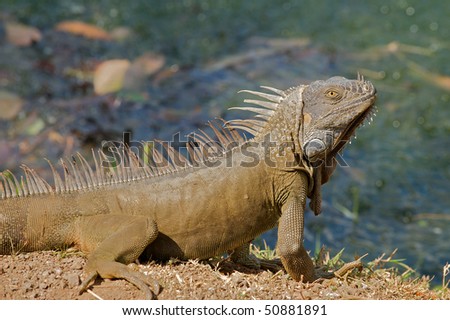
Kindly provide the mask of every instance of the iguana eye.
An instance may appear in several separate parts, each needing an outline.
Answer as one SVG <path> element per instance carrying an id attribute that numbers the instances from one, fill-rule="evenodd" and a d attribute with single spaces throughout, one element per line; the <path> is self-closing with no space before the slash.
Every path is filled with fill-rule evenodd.
<path id="1" fill-rule="evenodd" d="M 329 90 L 326 92 L 326 96 L 329 98 L 336 98 L 340 95 L 339 94 L 337 91 L 333 90 Z"/>

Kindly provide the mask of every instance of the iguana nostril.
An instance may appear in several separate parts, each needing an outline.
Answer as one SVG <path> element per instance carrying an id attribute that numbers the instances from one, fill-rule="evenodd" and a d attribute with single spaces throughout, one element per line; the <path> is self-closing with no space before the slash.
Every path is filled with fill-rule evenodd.
<path id="1" fill-rule="evenodd" d="M 370 91 L 370 87 L 366 82 L 363 86 L 363 90 L 366 92 Z"/>

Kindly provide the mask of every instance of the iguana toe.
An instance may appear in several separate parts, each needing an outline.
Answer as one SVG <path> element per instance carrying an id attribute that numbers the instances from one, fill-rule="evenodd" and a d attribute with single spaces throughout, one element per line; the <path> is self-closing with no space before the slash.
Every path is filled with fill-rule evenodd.
<path id="1" fill-rule="evenodd" d="M 333 272 L 328 271 L 326 267 L 316 267 L 314 273 L 314 280 L 323 279 L 330 279 L 335 277 L 335 273 Z"/>
<path id="2" fill-rule="evenodd" d="M 83 280 L 80 286 L 78 292 L 80 295 L 87 290 L 91 283 L 95 280 L 98 275 L 98 273 L 94 271 L 94 272 L 89 273 L 84 281 Z"/>
<path id="3" fill-rule="evenodd" d="M 235 250 L 231 256 L 231 260 L 236 263 L 252 269 L 260 269 L 269 270 L 273 272 L 277 272 L 283 269 L 283 267 L 280 259 L 276 259 L 272 260 L 258 258 L 254 255 L 248 252 L 248 245 L 246 245 L 240 250 Z"/>
<path id="4" fill-rule="evenodd" d="M 145 294 L 145 299 L 150 300 L 157 299 L 157 295 L 159 294 L 161 289 L 159 284 L 156 280 L 149 276 L 143 274 L 139 271 L 132 270 L 126 266 L 120 263 L 114 262 L 104 262 L 102 265 L 102 272 L 93 271 L 88 273 L 86 279 L 82 283 L 79 290 L 80 294 L 87 290 L 90 284 L 95 280 L 98 275 L 103 278 L 116 279 L 123 279 L 134 285 L 139 289 Z"/>
<path id="5" fill-rule="evenodd" d="M 279 271 L 284 269 L 280 259 L 267 260 L 265 259 L 261 259 L 259 260 L 260 264 L 260 268 L 263 269 L 268 270 L 275 273 Z"/>
<path id="6" fill-rule="evenodd" d="M 243 257 L 238 257 L 240 258 L 234 257 L 232 256 L 231 260 L 236 263 L 252 269 L 260 269 L 261 265 L 261 264 L 260 260 L 253 255 L 250 254 L 250 255 Z"/>

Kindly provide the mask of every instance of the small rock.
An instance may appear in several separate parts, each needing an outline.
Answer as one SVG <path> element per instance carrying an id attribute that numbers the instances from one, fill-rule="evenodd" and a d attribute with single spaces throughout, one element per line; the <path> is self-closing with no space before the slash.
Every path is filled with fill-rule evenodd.
<path id="1" fill-rule="evenodd" d="M 19 289 L 18 285 L 12 284 L 9 286 L 9 289 L 12 291 L 17 291 Z"/>
<path id="2" fill-rule="evenodd" d="M 80 283 L 80 279 L 78 275 L 76 274 L 69 274 L 65 276 L 65 278 L 67 281 L 69 287 L 72 288 L 77 287 Z"/>
<path id="3" fill-rule="evenodd" d="M 327 298 L 328 299 L 337 299 L 341 298 L 341 295 L 339 293 L 333 292 L 327 292 L 323 293 L 323 296 Z"/>
<path id="4" fill-rule="evenodd" d="M 79 261 L 74 261 L 71 267 L 72 269 L 77 270 L 82 270 L 83 268 L 83 266 L 82 261 L 78 260 Z"/>
<path id="5" fill-rule="evenodd" d="M 42 282 L 39 284 L 39 288 L 42 289 L 47 289 L 48 288 L 48 284 L 44 282 Z"/>
<path id="6" fill-rule="evenodd" d="M 56 278 L 55 274 L 51 273 L 50 274 L 48 278 L 48 282 L 52 283 L 54 282 Z"/>
<path id="7" fill-rule="evenodd" d="M 38 292 L 33 292 L 29 295 L 29 299 L 35 299 L 39 297 L 39 296 Z"/>
<path id="8" fill-rule="evenodd" d="M 27 292 L 31 291 L 33 287 L 33 284 L 30 282 L 25 282 L 22 286 L 22 291 L 26 293 Z"/>

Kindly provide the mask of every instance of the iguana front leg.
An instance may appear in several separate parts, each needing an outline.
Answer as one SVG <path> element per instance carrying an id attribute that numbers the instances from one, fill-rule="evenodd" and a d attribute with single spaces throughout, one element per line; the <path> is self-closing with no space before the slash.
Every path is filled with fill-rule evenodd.
<path id="1" fill-rule="evenodd" d="M 292 190 L 285 203 L 282 207 L 282 214 L 279 221 L 277 250 L 285 269 L 294 280 L 298 281 L 311 282 L 320 277 L 315 274 L 315 268 L 313 263 L 303 245 L 304 235 L 304 215 L 307 193 L 307 178 L 301 174 L 301 178 L 298 184 L 294 183 L 292 186 Z"/>
<path id="2" fill-rule="evenodd" d="M 86 290 L 92 281 L 98 276 L 111 279 L 117 278 L 124 279 L 133 284 L 145 293 L 146 298 L 150 299 L 155 297 L 159 292 L 159 284 L 151 278 L 129 268 L 126 265 L 136 260 L 150 243 L 155 240 L 158 234 L 156 223 L 150 218 L 139 216 L 111 215 L 100 215 L 81 218 L 78 224 L 78 243 L 83 251 L 90 252 L 85 269 L 86 278 L 83 282 L 80 288 L 80 292 Z M 153 287 L 153 292 L 149 287 Z"/>

